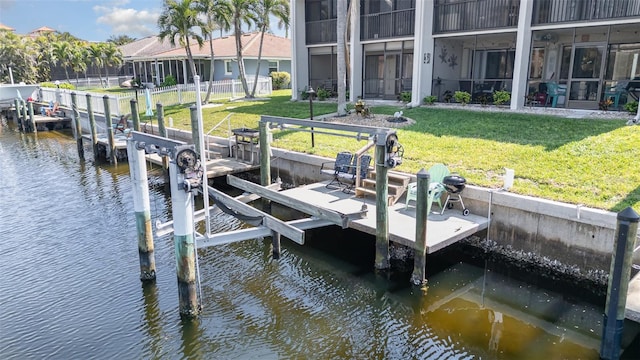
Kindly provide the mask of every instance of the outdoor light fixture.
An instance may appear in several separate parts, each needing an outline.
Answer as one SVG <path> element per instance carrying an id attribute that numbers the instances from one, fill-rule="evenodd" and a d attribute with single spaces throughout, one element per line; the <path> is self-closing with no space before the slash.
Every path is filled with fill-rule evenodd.
<path id="1" fill-rule="evenodd" d="M 313 98 L 316 93 L 313 88 L 310 85 L 307 91 L 307 93 L 309 98 L 310 116 L 310 120 L 313 120 Z M 311 131 L 311 146 L 314 147 L 314 129 L 312 126 Z"/>

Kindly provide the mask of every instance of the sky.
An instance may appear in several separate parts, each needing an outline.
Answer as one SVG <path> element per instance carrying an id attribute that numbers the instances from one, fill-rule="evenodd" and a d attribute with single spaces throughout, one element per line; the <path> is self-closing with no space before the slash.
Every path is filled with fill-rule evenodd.
<path id="1" fill-rule="evenodd" d="M 127 35 L 133 38 L 140 38 L 158 33 L 157 20 L 162 10 L 163 0 L 0 0 L 0 23 L 13 28 L 17 34 L 25 34 L 43 26 L 49 27 L 61 32 L 67 32 L 81 39 L 92 41 L 105 41 L 113 35 Z M 284 36 L 284 30 L 272 29 L 276 35 Z"/>

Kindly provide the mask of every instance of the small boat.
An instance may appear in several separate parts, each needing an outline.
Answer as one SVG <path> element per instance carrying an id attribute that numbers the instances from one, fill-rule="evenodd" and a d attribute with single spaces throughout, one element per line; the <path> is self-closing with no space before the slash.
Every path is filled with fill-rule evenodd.
<path id="1" fill-rule="evenodd" d="M 0 84 L 0 104 L 11 104 L 16 98 L 20 98 L 24 100 L 30 97 L 32 97 L 39 85 L 35 84 L 26 84 L 23 83 L 19 84 Z"/>

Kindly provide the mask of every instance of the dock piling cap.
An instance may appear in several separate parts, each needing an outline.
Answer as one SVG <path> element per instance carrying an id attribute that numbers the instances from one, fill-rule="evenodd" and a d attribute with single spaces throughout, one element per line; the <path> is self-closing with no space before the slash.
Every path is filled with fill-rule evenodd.
<path id="1" fill-rule="evenodd" d="M 417 173 L 417 177 L 420 178 L 427 178 L 429 176 L 428 171 L 423 168 Z"/>
<path id="2" fill-rule="evenodd" d="M 632 223 L 636 223 L 640 221 L 640 216 L 630 207 L 628 207 L 622 211 L 618 213 L 617 218 L 620 221 L 627 221 Z"/>

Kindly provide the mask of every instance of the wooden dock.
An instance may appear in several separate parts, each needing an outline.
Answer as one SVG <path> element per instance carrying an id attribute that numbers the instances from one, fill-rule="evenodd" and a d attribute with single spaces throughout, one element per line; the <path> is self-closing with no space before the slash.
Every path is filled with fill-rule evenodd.
<path id="1" fill-rule="evenodd" d="M 628 287 L 627 299 L 626 306 L 625 317 L 630 320 L 640 323 L 640 273 L 637 273 L 631 280 Z"/>
<path id="2" fill-rule="evenodd" d="M 344 213 L 354 213 L 360 211 L 364 204 L 368 210 L 366 218 L 356 219 L 349 222 L 349 227 L 375 236 L 376 230 L 376 200 L 372 197 L 357 197 L 353 194 L 346 194 L 339 190 L 326 188 L 327 181 L 281 191 L 283 195 L 302 200 L 316 206 Z M 486 229 L 488 225 L 487 217 L 471 214 L 463 217 L 461 209 L 456 208 L 445 210 L 444 214 L 433 213 L 428 216 L 427 229 L 427 253 L 433 253 L 461 240 L 479 231 Z M 411 205 L 405 210 L 405 202 L 399 202 L 389 207 L 388 213 L 389 225 L 389 237 L 391 241 L 413 248 L 415 243 L 416 222 L 415 217 L 415 207 Z M 436 205 L 435 210 L 439 210 Z"/>
<path id="3" fill-rule="evenodd" d="M 212 178 L 235 174 L 253 170 L 261 168 L 259 164 L 251 164 L 245 161 L 239 160 L 232 158 L 218 158 L 218 159 L 207 160 L 207 174 L 208 178 Z M 147 160 L 153 164 L 162 166 L 162 158 L 157 154 L 147 154 L 146 156 Z"/>
<path id="4" fill-rule="evenodd" d="M 67 117 L 58 117 L 46 116 L 38 114 L 34 114 L 33 117 L 34 125 L 38 131 L 64 129 L 71 128 L 71 118 Z"/>

